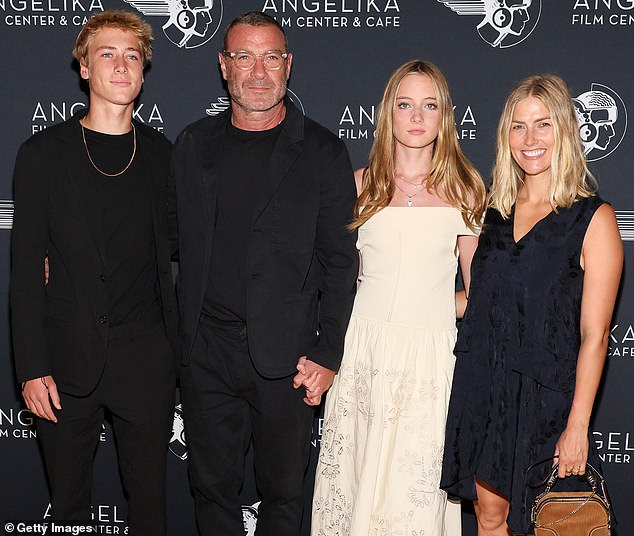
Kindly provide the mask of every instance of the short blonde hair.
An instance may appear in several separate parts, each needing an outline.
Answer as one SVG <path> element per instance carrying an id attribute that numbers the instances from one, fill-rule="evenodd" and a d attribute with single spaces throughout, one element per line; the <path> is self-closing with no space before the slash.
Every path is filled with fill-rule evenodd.
<path id="1" fill-rule="evenodd" d="M 515 107 L 521 100 L 531 97 L 538 98 L 549 111 L 553 127 L 554 143 L 551 167 L 551 179 L 549 198 L 552 208 L 556 211 L 557 207 L 570 207 L 577 199 L 589 197 L 596 194 L 597 184 L 587 166 L 573 102 L 565 82 L 555 74 L 530 76 L 520 81 L 512 90 L 507 99 L 498 125 L 495 163 L 492 175 L 492 181 L 490 193 L 490 205 L 499 211 L 504 218 L 508 218 L 516 201 L 524 179 L 524 172 L 511 156 L 509 137 Z"/>
<path id="2" fill-rule="evenodd" d="M 91 16 L 87 23 L 78 35 L 72 54 L 79 62 L 88 65 L 88 48 L 93 36 L 105 27 L 115 28 L 131 32 L 139 40 L 139 47 L 142 59 L 144 69 L 152 58 L 152 53 L 151 42 L 153 38 L 151 26 L 134 13 L 122 10 L 108 10 Z"/>

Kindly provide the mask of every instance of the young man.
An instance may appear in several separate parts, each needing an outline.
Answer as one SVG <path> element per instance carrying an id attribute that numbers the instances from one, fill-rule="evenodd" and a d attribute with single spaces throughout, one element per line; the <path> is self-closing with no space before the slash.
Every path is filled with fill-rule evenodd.
<path id="1" fill-rule="evenodd" d="M 13 341 L 16 370 L 26 404 L 35 415 L 50 484 L 53 520 L 88 522 L 91 518 L 92 461 L 106 410 L 111 414 L 116 436 L 123 484 L 129 497 L 128 524 L 132 535 L 158 536 L 166 533 L 165 466 L 173 412 L 175 384 L 175 360 L 170 341 L 175 339 L 176 308 L 172 289 L 165 192 L 170 144 L 161 134 L 132 120 L 134 102 L 142 88 L 144 67 L 151 59 L 151 27 L 134 14 L 121 11 L 106 11 L 92 17 L 78 36 L 72 55 L 79 61 L 81 77 L 88 82 L 90 97 L 89 109 L 28 139 L 19 150 L 14 173 L 15 215 L 12 246 L 13 258 L 11 293 Z M 48 282 L 42 274 L 45 257 L 49 266 Z"/>
<path id="2" fill-rule="evenodd" d="M 186 128 L 175 145 L 172 179 L 176 192 L 180 248 L 179 297 L 185 358 L 182 376 L 182 390 L 191 477 L 199 530 L 204 535 L 234 535 L 244 533 L 239 499 L 246 449 L 253 437 L 257 485 L 262 495 L 256 534 L 260 536 L 294 536 L 300 533 L 303 503 L 303 482 L 310 451 L 310 435 L 314 413 L 312 408 L 331 384 L 342 357 L 343 341 L 353 301 L 358 264 L 354 233 L 347 230 L 356 196 L 353 175 L 345 145 L 337 137 L 304 115 L 284 96 L 293 58 L 280 25 L 268 15 L 254 11 L 236 18 L 225 32 L 224 49 L 218 56 L 231 99 L 231 109 L 215 118 L 206 118 Z"/>

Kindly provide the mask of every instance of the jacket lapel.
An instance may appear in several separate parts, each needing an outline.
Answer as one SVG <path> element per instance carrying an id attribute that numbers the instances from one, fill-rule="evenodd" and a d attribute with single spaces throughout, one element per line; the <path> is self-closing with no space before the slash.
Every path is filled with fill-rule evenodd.
<path id="1" fill-rule="evenodd" d="M 268 205 L 279 186 L 286 177 L 290 169 L 301 153 L 302 149 L 299 142 L 303 139 L 303 128 L 304 116 L 286 97 L 285 101 L 286 111 L 285 122 L 266 170 L 263 185 L 256 203 L 253 218 L 254 225 Z"/>
<path id="2" fill-rule="evenodd" d="M 155 169 L 155 162 L 145 157 L 146 152 L 142 149 L 146 140 L 142 129 L 137 122 L 136 126 L 137 144 L 136 157 L 141 159 L 142 167 L 144 171 L 142 180 L 145 187 L 144 190 L 150 197 L 154 232 L 157 237 L 160 233 L 158 226 L 158 210 L 166 210 L 165 207 L 158 207 L 159 200 L 156 194 L 157 190 L 154 186 L 153 182 L 165 177 L 165 173 Z M 162 186 L 158 183 L 157 188 Z"/>
<path id="3" fill-rule="evenodd" d="M 212 121 L 197 141 L 196 153 L 200 163 L 199 185 L 204 207 L 206 221 L 204 222 L 205 228 L 203 266 L 202 273 L 207 274 L 209 270 L 217 211 L 217 189 L 219 177 L 217 171 L 217 155 L 222 155 L 226 125 L 230 117 L 230 109 L 217 117 L 216 121 Z M 200 291 L 199 296 L 202 301 L 207 283 L 207 278 L 202 278 L 200 282 Z"/>
<path id="4" fill-rule="evenodd" d="M 217 121 L 213 121 L 200 137 L 197 141 L 196 151 L 197 157 L 200 162 L 200 171 L 199 175 L 201 194 L 204 200 L 204 207 L 206 219 L 206 244 L 208 248 L 210 244 L 209 238 L 215 227 L 217 209 L 218 163 L 218 155 L 222 155 L 225 135 L 226 125 L 230 117 L 230 109 L 217 117 Z"/>
<path id="5" fill-rule="evenodd" d="M 201 138 L 201 142 L 198 148 L 198 152 L 201 164 L 201 171 L 200 178 L 202 191 L 206 201 L 205 205 L 208 227 L 208 232 L 214 228 L 217 209 L 216 203 L 218 179 L 219 179 L 217 169 L 217 155 L 222 154 L 224 142 L 225 124 L 212 131 L 207 132 L 207 136 Z"/>
<path id="6" fill-rule="evenodd" d="M 89 231 L 95 244 L 103 264 L 106 264 L 106 254 L 105 243 L 103 239 L 103 223 L 101 219 L 101 213 L 97 207 L 96 190 L 94 181 L 88 175 L 88 167 L 85 147 L 83 142 L 81 128 L 79 121 L 87 113 L 87 109 L 84 113 L 80 113 L 74 116 L 73 121 L 68 123 L 66 128 L 61 135 L 67 148 L 60 156 L 77 197 L 82 212 L 86 219 Z"/>

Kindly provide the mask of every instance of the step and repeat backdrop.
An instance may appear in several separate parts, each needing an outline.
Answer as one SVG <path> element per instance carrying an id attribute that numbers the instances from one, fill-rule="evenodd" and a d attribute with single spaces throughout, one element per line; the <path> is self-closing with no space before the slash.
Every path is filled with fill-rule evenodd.
<path id="1" fill-rule="evenodd" d="M 634 141 L 627 115 L 634 110 L 634 0 L 63 0 L 0 0 L 0 42 L 2 73 L 0 88 L 0 411 L 0 480 L 3 491 L 0 503 L 0 521 L 46 519 L 49 512 L 48 491 L 31 413 L 23 407 L 12 364 L 8 294 L 10 267 L 10 241 L 13 209 L 12 174 L 17 148 L 28 136 L 67 118 L 87 104 L 87 96 L 70 53 L 77 33 L 92 13 L 114 8 L 139 12 L 155 28 L 154 59 L 134 114 L 136 119 L 159 130 L 173 141 L 185 125 L 205 115 L 215 115 L 230 105 L 217 62 L 224 28 L 238 13 L 258 9 L 276 18 L 286 30 L 294 60 L 289 87 L 290 98 L 307 114 L 335 132 L 347 145 L 355 168 L 364 165 L 372 142 L 377 106 L 386 80 L 395 68 L 409 59 L 427 59 L 437 64 L 449 79 L 455 106 L 455 121 L 463 149 L 486 178 L 493 160 L 495 128 L 506 95 L 514 83 L 529 74 L 550 72 L 563 76 L 576 99 L 580 126 L 589 165 L 599 179 L 601 195 L 614 204 L 625 248 L 626 267 L 611 332 L 607 364 L 594 419 L 595 437 L 619 523 L 619 536 L 634 535 L 632 492 L 634 473 L 634 282 L 628 271 L 634 260 Z M 93 513 L 104 534 L 126 534 L 126 504 L 120 482 L 111 426 L 105 421 L 96 456 Z M 195 535 L 195 523 L 186 470 L 187 446 L 180 404 L 175 406 L 168 470 L 170 535 Z M 254 535 L 259 502 L 252 474 L 248 473 L 243 492 L 244 534 Z M 311 444 L 313 456 L 306 484 L 309 504 L 312 475 L 321 437 L 322 415 L 316 414 Z M 463 535 L 476 535 L 473 513 L 465 506 Z M 307 521 L 302 534 L 309 534 Z"/>

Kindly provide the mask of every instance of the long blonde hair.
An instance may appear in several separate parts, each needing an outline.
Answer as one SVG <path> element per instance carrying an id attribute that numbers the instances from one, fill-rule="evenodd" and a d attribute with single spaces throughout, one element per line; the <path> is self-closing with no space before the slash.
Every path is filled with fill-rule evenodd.
<path id="1" fill-rule="evenodd" d="M 455 125 L 452 101 L 446 79 L 436 66 L 426 61 L 414 60 L 404 64 L 393 73 L 387 83 L 378 111 L 375 137 L 370 154 L 369 163 L 363 174 L 362 191 L 356 202 L 355 211 L 356 216 L 349 227 L 354 229 L 359 227 L 372 216 L 390 204 L 395 190 L 394 182 L 395 166 L 394 158 L 395 142 L 393 131 L 393 111 L 399 86 L 404 77 L 413 74 L 422 74 L 430 77 L 434 86 L 440 117 L 438 136 L 434 144 L 431 172 L 427 180 L 427 190 L 437 195 L 449 204 L 459 209 L 466 225 L 473 229 L 479 226 L 485 207 L 485 190 L 483 182 L 478 172 L 461 151 L 458 141 Z"/>
<path id="2" fill-rule="evenodd" d="M 495 163 L 492 174 L 492 181 L 490 193 L 490 205 L 499 211 L 504 218 L 508 218 L 524 181 L 524 172 L 512 157 L 509 141 L 509 137 L 514 111 L 518 102 L 529 97 L 538 98 L 549 111 L 553 127 L 554 143 L 551 165 L 551 180 L 549 190 L 549 201 L 555 211 L 560 207 L 570 207 L 577 199 L 589 197 L 596 194 L 597 184 L 587 166 L 573 103 L 565 82 L 557 75 L 534 75 L 521 80 L 512 90 L 507 99 L 498 125 Z"/>

